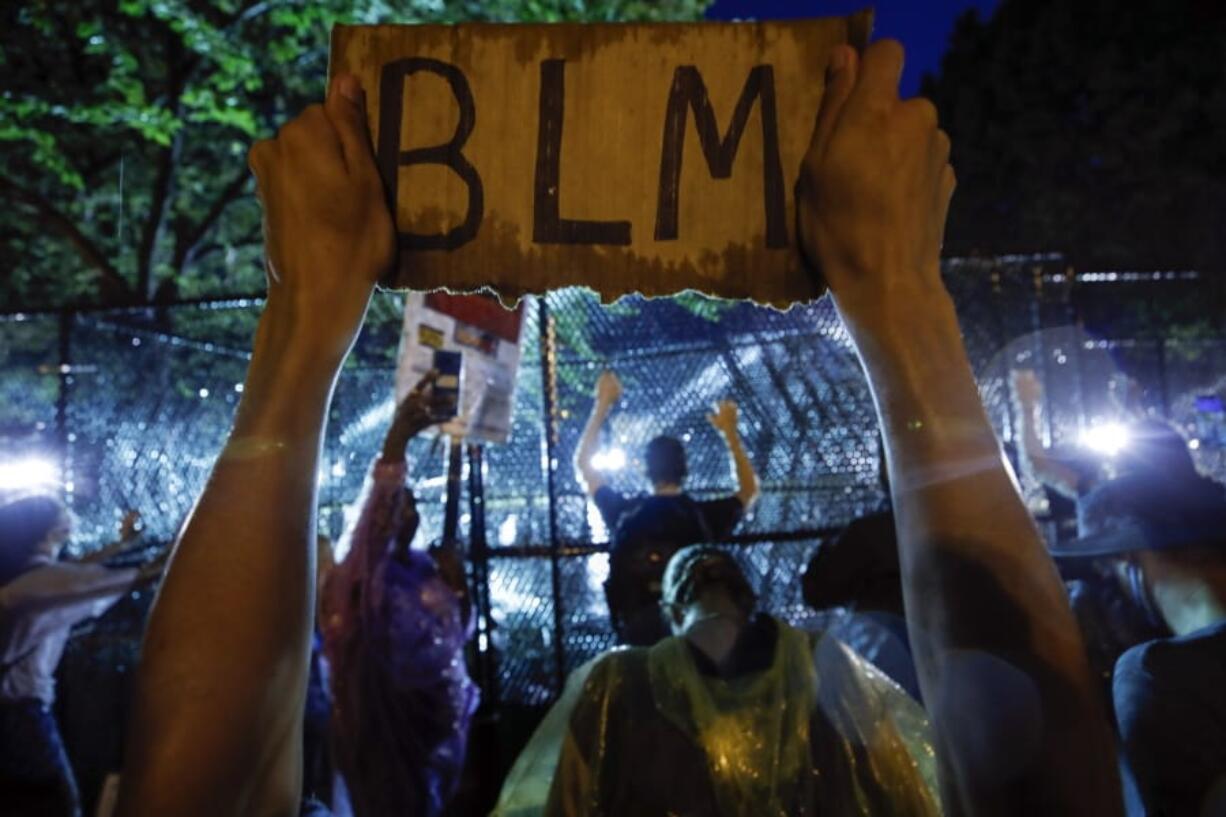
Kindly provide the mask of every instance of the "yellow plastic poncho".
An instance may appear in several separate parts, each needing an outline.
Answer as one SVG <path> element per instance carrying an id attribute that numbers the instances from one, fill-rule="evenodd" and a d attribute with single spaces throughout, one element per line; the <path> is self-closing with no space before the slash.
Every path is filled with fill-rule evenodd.
<path id="1" fill-rule="evenodd" d="M 683 638 L 669 638 L 650 648 L 620 649 L 605 654 L 577 670 L 508 775 L 495 815 L 502 817 L 549 814 L 569 817 L 679 815 L 820 815 L 925 817 L 941 814 L 935 790 L 935 761 L 927 720 L 921 708 L 875 668 L 832 636 L 813 636 L 777 621 L 778 636 L 772 662 L 766 670 L 727 680 L 701 675 Z"/>

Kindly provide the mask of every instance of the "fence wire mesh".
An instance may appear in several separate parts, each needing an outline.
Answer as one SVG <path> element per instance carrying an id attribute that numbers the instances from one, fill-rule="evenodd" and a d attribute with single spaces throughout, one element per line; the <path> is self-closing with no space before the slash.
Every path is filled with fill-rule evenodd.
<path id="1" fill-rule="evenodd" d="M 614 368 L 624 384 L 624 397 L 602 433 L 601 448 L 626 464 L 607 473 L 612 486 L 627 492 L 647 490 L 640 460 L 643 444 L 658 433 L 683 439 L 689 453 L 689 490 L 698 497 L 718 496 L 735 486 L 731 462 L 706 416 L 717 399 L 733 398 L 740 406 L 742 437 L 761 478 L 761 498 L 734 536 L 766 608 L 799 623 L 809 619 L 796 580 L 817 541 L 883 500 L 872 400 L 847 336 L 829 300 L 781 311 L 687 295 L 666 299 L 627 298 L 606 306 L 585 290 L 562 290 L 527 303 L 510 443 L 485 450 L 483 480 L 488 561 L 488 630 L 477 645 L 496 687 L 495 703 L 542 704 L 554 697 L 566 672 L 614 643 L 600 586 L 608 572 L 608 533 L 570 466 L 600 370 Z M 0 463 L 47 459 L 78 522 L 74 549 L 88 552 L 112 538 L 125 508 L 141 511 L 151 547 L 169 543 L 203 486 L 238 403 L 261 303 L 239 300 L 177 307 L 0 316 Z M 1112 282 L 1074 276 L 1057 257 L 949 261 L 946 274 L 989 415 L 1007 444 L 1017 436 L 1007 380 L 1013 367 L 1035 368 L 1047 389 L 1044 435 L 1057 447 L 1071 444 L 1105 412 L 1109 380 L 1121 367 L 1142 383 L 1148 403 L 1193 440 L 1202 470 L 1225 476 L 1226 427 L 1221 405 L 1226 343 L 1212 332 L 1187 337 L 1138 330 L 1128 337 L 1096 337 L 1075 320 L 1112 301 Z M 319 474 L 321 531 L 337 538 L 392 415 L 392 382 L 403 307 L 402 296 L 381 292 L 337 387 Z M 63 708 L 83 707 L 72 690 L 117 689 L 131 669 L 148 597 L 137 595 L 77 638 L 64 661 Z M 447 447 L 424 436 L 411 445 L 412 478 L 422 516 L 421 544 L 442 537 Z M 1184 280 L 1128 281 L 1130 296 L 1150 299 L 1186 286 Z M 468 537 L 470 498 L 465 487 L 459 531 Z"/>

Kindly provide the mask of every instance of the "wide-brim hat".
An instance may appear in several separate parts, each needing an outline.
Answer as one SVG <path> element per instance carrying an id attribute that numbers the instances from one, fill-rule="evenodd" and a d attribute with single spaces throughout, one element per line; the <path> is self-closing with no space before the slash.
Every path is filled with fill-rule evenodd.
<path id="1" fill-rule="evenodd" d="M 1082 536 L 1051 546 L 1052 555 L 1059 559 L 1094 558 L 1119 555 L 1139 551 L 1167 551 L 1197 547 L 1221 547 L 1226 551 L 1226 487 L 1199 474 L 1161 475 L 1148 473 L 1130 475 L 1111 480 L 1096 488 L 1078 501 L 1078 521 Z"/>

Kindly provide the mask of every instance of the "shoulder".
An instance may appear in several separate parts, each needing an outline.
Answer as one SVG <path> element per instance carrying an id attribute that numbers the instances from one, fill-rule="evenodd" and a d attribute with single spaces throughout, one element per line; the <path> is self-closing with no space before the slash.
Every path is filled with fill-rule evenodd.
<path id="1" fill-rule="evenodd" d="M 649 649 L 644 647 L 617 647 L 596 658 L 587 665 L 576 707 L 576 713 L 589 709 L 604 710 L 610 701 L 624 699 L 626 690 L 644 688 L 647 682 Z"/>
<path id="2" fill-rule="evenodd" d="M 745 507 L 738 495 L 730 495 L 720 498 L 695 502 L 690 499 L 704 516 L 711 531 L 711 535 L 717 538 L 730 534 L 745 513 Z"/>
<path id="3" fill-rule="evenodd" d="M 593 499 L 598 502 L 625 502 L 627 498 L 623 494 L 607 484 L 603 484 L 593 493 Z"/>
<path id="4" fill-rule="evenodd" d="M 651 648 L 645 647 L 619 646 L 607 651 L 592 661 L 590 670 L 587 677 L 587 684 L 594 682 L 602 683 L 630 672 L 634 672 L 639 666 L 645 666 Z"/>
<path id="5" fill-rule="evenodd" d="M 738 495 L 733 494 L 706 500 L 695 500 L 688 494 L 683 494 L 686 498 L 703 508 L 732 508 L 743 509 L 743 504 Z"/>

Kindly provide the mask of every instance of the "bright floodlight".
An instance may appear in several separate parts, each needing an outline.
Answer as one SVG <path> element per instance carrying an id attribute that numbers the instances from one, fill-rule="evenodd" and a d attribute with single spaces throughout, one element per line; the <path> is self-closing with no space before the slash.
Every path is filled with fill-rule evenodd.
<path id="1" fill-rule="evenodd" d="M 1081 437 L 1082 445 L 1105 456 L 1115 456 L 1129 444 L 1129 433 L 1126 427 L 1118 423 L 1103 423 L 1091 427 L 1084 432 Z"/>
<path id="2" fill-rule="evenodd" d="M 59 475 L 57 466 L 50 461 L 36 457 L 28 457 L 22 459 L 0 462 L 0 490 L 11 490 L 49 487 L 57 484 Z"/>
<path id="3" fill-rule="evenodd" d="M 614 471 L 622 469 L 626 463 L 625 452 L 619 448 L 613 448 L 597 452 L 592 458 L 592 464 L 596 469 L 604 471 Z"/>
<path id="4" fill-rule="evenodd" d="M 518 522 L 516 514 L 509 514 L 498 527 L 498 539 L 501 546 L 508 547 L 514 545 L 517 539 L 518 533 Z"/>

